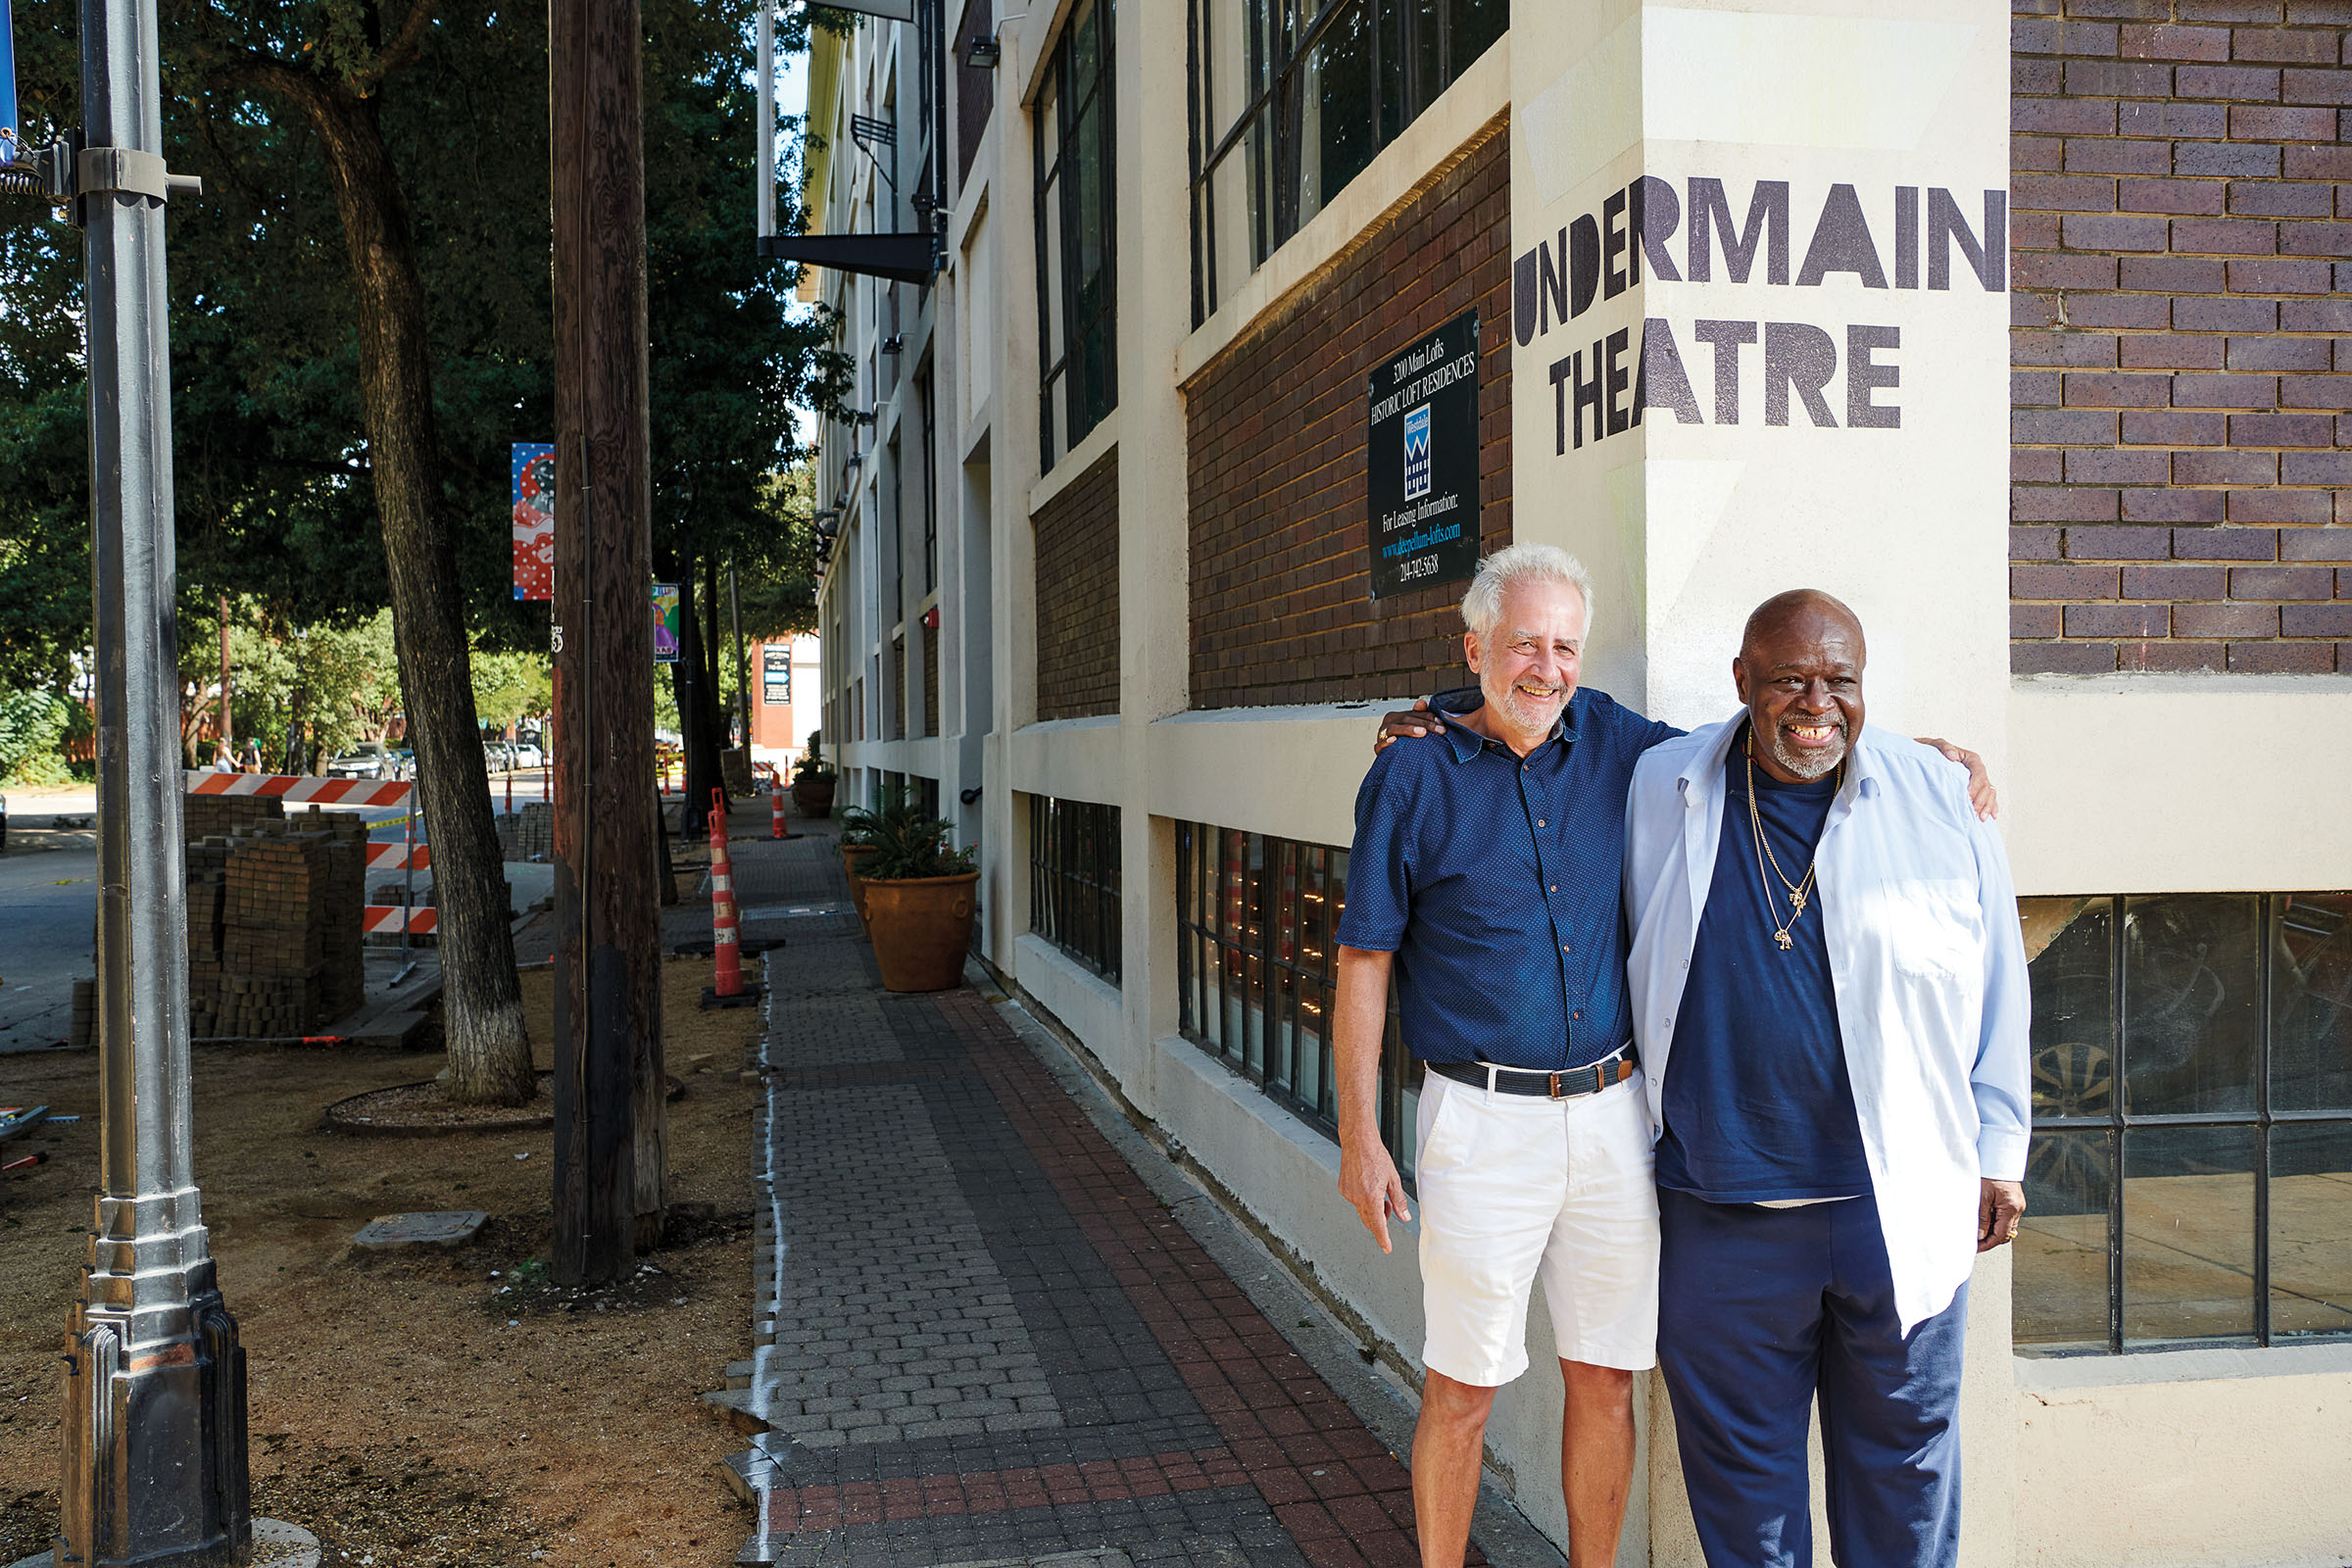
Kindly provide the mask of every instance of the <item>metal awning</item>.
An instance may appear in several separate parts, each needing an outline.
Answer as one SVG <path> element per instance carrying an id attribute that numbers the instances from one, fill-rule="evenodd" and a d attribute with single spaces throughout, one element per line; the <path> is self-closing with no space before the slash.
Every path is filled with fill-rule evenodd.
<path id="1" fill-rule="evenodd" d="M 762 235 L 757 240 L 761 257 L 801 262 L 832 270 L 917 284 L 928 284 L 934 280 L 935 238 L 931 233 L 919 232 L 851 235 Z"/>

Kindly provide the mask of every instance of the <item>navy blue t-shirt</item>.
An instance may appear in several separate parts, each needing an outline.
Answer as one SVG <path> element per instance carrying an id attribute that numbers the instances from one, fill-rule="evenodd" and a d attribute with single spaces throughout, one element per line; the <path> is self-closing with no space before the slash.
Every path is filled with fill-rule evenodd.
<path id="1" fill-rule="evenodd" d="M 1817 882 L 1802 915 L 1788 927 L 1793 948 L 1780 950 L 1773 927 L 1790 912 L 1787 891 L 1768 863 L 1760 870 L 1749 811 L 1744 744 L 1731 748 L 1721 839 L 1666 1067 L 1663 1095 L 1664 1132 L 1655 1152 L 1657 1185 L 1720 1203 L 1852 1198 L 1872 1192 L 1836 1009 Z M 1782 784 L 1755 769 L 1759 810 L 1770 847 L 1788 880 L 1802 883 L 1826 822 L 1840 774 L 1804 784 Z"/>

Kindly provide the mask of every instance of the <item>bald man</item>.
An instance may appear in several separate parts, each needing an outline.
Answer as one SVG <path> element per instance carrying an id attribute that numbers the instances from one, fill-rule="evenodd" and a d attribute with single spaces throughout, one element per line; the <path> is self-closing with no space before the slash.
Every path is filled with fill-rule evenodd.
<path id="1" fill-rule="evenodd" d="M 1834 1560 L 1852 1568 L 1948 1568 L 1957 1558 L 1959 1513 L 1957 1406 L 1972 1258 L 2015 1237 L 2029 1134 L 2028 978 L 2014 895 L 2000 837 L 1969 808 L 1966 771 L 1927 746 L 1865 729 L 1863 627 L 1830 595 L 1803 589 L 1770 598 L 1751 614 L 1732 675 L 1743 710 L 1723 722 L 1651 748 L 1636 766 L 1629 794 L 1625 899 L 1635 928 L 1628 970 L 1653 1125 L 1661 1234 L 1658 1357 L 1672 1399 L 1692 1512 L 1710 1568 L 1799 1568 L 1812 1562 L 1806 1449 L 1809 1409 L 1820 1404 Z"/>

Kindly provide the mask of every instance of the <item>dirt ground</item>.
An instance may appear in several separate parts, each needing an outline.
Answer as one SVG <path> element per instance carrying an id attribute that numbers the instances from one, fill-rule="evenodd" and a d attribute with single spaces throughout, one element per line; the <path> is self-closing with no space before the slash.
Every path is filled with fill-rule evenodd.
<path id="1" fill-rule="evenodd" d="M 426 1139 L 357 1138 L 322 1130 L 322 1108 L 351 1093 L 431 1077 L 439 1056 L 206 1047 L 195 1054 L 196 1169 L 224 1294 L 249 1355 L 254 1511 L 307 1526 L 322 1540 L 325 1562 L 423 1568 L 730 1563 L 750 1525 L 715 1466 L 744 1444 L 697 1398 L 751 1353 L 749 1122 L 758 1089 L 737 1080 L 759 1027 L 759 1010 L 700 1011 L 710 960 L 671 959 L 663 972 L 666 1061 L 688 1092 L 667 1107 L 672 1200 L 694 1206 L 637 1279 L 595 1301 L 549 1286 L 551 1132 L 475 1134 Z M 96 1055 L 0 1056 L 0 1101 L 82 1113 L 81 1123 L 35 1131 L 5 1146 L 11 1156 L 42 1151 L 47 1164 L 0 1179 L 0 1564 L 47 1547 L 58 1512 L 60 1347 L 85 1248 L 96 1177 Z M 474 1244 L 452 1251 L 357 1252 L 350 1236 L 376 1214 L 474 1207 L 494 1216 Z M 542 968 L 521 977 L 534 1041 L 547 1041 L 552 975 Z"/>

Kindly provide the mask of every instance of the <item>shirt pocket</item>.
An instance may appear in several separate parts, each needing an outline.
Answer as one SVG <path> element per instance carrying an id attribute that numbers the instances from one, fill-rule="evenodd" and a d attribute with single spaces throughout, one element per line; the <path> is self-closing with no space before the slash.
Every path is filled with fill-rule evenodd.
<path id="1" fill-rule="evenodd" d="M 1972 889 L 1954 881 L 1916 879 L 1883 886 L 1879 915 L 1889 965 L 1902 979 L 1938 985 L 1954 984 L 1982 972 L 1982 911 Z"/>

